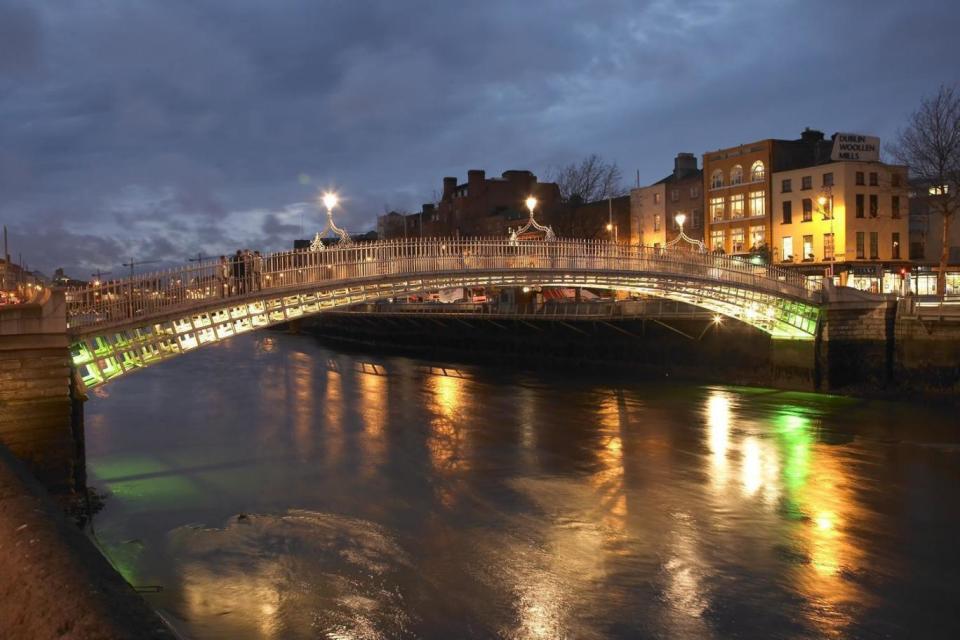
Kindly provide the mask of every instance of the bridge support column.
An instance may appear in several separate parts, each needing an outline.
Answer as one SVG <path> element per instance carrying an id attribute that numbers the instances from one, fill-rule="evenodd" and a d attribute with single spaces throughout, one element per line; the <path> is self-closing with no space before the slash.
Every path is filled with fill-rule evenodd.
<path id="1" fill-rule="evenodd" d="M 0 308 L 0 443 L 25 462 L 45 485 L 53 491 L 63 491 L 83 487 L 83 449 L 82 402 L 74 392 L 63 293 L 48 290 L 38 302 Z"/>
<path id="2" fill-rule="evenodd" d="M 821 391 L 855 391 L 859 388 L 868 389 L 884 389 L 892 383 L 895 355 L 894 344 L 897 301 L 876 296 L 856 297 L 859 292 L 845 291 L 834 296 L 824 307 L 819 338 L 818 359 L 821 376 Z"/>

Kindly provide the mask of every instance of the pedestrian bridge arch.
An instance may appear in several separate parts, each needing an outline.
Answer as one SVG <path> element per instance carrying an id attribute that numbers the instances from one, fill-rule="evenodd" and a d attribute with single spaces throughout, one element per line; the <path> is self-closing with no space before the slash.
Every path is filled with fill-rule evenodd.
<path id="1" fill-rule="evenodd" d="M 349 305 L 455 287 L 584 287 L 635 292 L 685 302 L 745 322 L 776 338 L 810 340 L 816 335 L 821 299 L 819 287 L 799 274 L 737 258 L 677 248 L 667 249 L 625 245 L 595 240 L 516 241 L 500 239 L 422 238 L 335 246 L 322 249 L 276 253 L 232 265 L 214 261 L 71 290 L 67 294 L 67 315 L 73 364 L 83 384 L 92 388 L 127 373 L 237 335 Z"/>

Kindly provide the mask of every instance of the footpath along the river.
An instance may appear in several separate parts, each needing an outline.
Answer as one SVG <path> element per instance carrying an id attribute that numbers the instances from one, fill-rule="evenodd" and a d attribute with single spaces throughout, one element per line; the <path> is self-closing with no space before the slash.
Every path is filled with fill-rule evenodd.
<path id="1" fill-rule="evenodd" d="M 25 467 L 0 444 L 0 638 L 6 640 L 59 639 L 82 640 L 168 640 L 176 637 L 158 616 L 111 566 L 79 528 L 69 520 L 42 486 L 33 478 Z"/>

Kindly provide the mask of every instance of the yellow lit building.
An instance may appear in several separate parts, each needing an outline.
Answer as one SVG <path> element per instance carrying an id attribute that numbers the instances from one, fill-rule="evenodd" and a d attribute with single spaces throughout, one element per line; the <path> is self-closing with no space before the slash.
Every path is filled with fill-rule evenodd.
<path id="1" fill-rule="evenodd" d="M 870 161 L 837 161 L 774 173 L 772 183 L 773 199 L 772 264 L 799 269 L 812 276 L 834 276 L 836 284 L 887 293 L 900 291 L 900 268 L 909 267 L 909 205 L 906 167 Z"/>

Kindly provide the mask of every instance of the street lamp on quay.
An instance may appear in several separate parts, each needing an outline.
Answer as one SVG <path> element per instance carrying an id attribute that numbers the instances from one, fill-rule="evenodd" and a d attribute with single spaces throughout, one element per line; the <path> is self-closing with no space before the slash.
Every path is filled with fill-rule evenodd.
<path id="1" fill-rule="evenodd" d="M 608 222 L 606 226 L 607 231 L 612 234 L 614 242 L 618 242 L 618 225 L 614 224 L 612 214 L 612 198 L 608 198 Z"/>
<path id="2" fill-rule="evenodd" d="M 829 257 L 826 254 L 826 247 L 824 247 L 824 260 L 830 262 L 826 275 L 831 279 L 834 275 L 834 268 L 833 263 L 835 259 L 835 252 L 834 215 L 833 198 L 832 191 L 821 194 L 817 200 L 823 220 L 830 220 L 830 234 L 831 244 Z"/>

